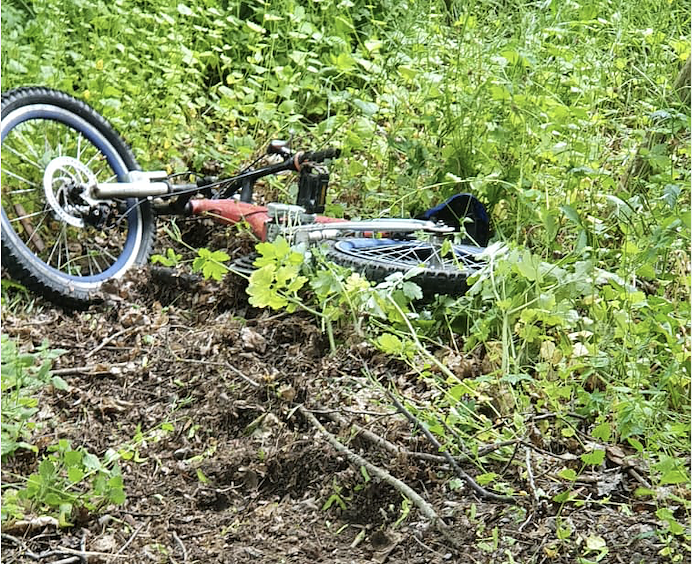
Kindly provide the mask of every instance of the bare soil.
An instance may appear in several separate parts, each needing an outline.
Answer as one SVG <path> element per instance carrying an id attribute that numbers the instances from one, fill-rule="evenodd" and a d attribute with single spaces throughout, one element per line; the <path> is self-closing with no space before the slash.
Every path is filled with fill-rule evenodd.
<path id="1" fill-rule="evenodd" d="M 3 331 L 30 349 L 47 339 L 53 347 L 66 350 L 53 367 L 69 384 L 69 391 L 46 390 L 40 398 L 43 435 L 34 441 L 43 448 L 63 437 L 102 456 L 106 449 L 132 445 L 135 456 L 121 462 L 128 500 L 99 514 L 83 514 L 71 529 L 58 530 L 50 526 L 8 533 L 3 537 L 2 562 L 57 562 L 70 557 L 69 549 L 89 555 L 82 562 L 239 563 L 481 563 L 664 562 L 654 505 L 633 497 L 646 472 L 623 463 L 614 450 L 599 472 L 585 473 L 574 485 L 585 505 L 557 504 L 550 499 L 565 487 L 555 472 L 571 464 L 568 444 L 547 444 L 538 436 L 527 438 L 535 449 L 517 442 L 483 457 L 484 469 L 503 475 L 516 491 L 516 505 L 496 503 L 478 497 L 465 486 L 454 489 L 450 466 L 411 453 L 438 454 L 389 403 L 381 388 L 391 382 L 412 399 L 435 394 L 404 365 L 379 354 L 365 343 L 346 335 L 337 355 L 329 355 L 326 341 L 315 321 L 300 314 L 275 314 L 248 307 L 242 281 L 232 278 L 216 284 L 167 277 L 143 268 L 112 288 L 109 301 L 82 312 L 70 312 L 37 300 L 32 312 L 4 311 Z M 418 491 L 446 523 L 446 536 L 390 485 L 363 472 L 334 450 L 296 408 L 308 408 L 345 446 Z M 3 484 L 35 470 L 40 455 L 20 455 L 2 465 Z M 353 431 L 353 422 L 409 452 L 396 456 Z M 472 477 L 480 472 L 472 463 L 462 465 Z M 595 549 L 598 537 L 606 543 L 607 554 Z M 532 475 L 526 473 L 525 456 L 531 456 Z M 557 527 L 571 532 L 559 541 Z"/>

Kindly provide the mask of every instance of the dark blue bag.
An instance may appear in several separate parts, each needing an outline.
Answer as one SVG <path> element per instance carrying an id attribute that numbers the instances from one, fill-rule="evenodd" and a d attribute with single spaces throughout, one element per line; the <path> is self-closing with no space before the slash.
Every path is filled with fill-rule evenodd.
<path id="1" fill-rule="evenodd" d="M 490 220 L 484 205 L 474 196 L 467 193 L 454 195 L 443 203 L 428 210 L 416 218 L 419 219 L 437 221 L 441 221 L 458 231 L 463 224 L 467 235 L 463 242 L 485 247 L 490 237 Z"/>

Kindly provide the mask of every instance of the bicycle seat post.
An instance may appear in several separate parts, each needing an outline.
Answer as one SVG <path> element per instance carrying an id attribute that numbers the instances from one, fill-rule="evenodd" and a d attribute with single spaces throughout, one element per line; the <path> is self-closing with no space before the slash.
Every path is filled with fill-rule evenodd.
<path id="1" fill-rule="evenodd" d="M 254 181 L 250 179 L 245 179 L 242 181 L 242 185 L 240 197 L 240 201 L 247 203 L 252 203 L 253 187 Z"/>

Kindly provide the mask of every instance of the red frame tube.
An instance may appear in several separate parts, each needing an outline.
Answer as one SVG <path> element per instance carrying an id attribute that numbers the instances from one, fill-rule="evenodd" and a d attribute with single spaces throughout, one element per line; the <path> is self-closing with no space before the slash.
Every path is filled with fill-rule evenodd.
<path id="1" fill-rule="evenodd" d="M 245 221 L 249 224 L 254 234 L 262 241 L 266 240 L 267 224 L 270 220 L 267 207 L 238 201 L 233 199 L 193 199 L 188 202 L 191 215 L 202 215 L 207 214 L 220 223 L 235 224 Z M 314 222 L 326 224 L 347 221 L 343 219 L 317 215 Z"/>

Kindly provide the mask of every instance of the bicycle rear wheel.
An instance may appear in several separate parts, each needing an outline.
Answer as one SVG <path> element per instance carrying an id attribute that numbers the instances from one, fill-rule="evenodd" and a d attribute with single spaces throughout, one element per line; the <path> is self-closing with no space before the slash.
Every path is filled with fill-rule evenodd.
<path id="1" fill-rule="evenodd" d="M 338 240 L 326 251 L 326 256 L 329 260 L 363 274 L 370 280 L 379 281 L 396 272 L 406 273 L 417 266 L 423 269 L 411 280 L 419 285 L 426 295 L 442 294 L 453 295 L 462 295 L 468 288 L 467 279 L 481 268 L 478 258 L 483 248 L 466 245 L 452 245 L 452 252 L 443 255 L 439 244 L 421 241 L 381 239 L 353 238 Z"/>
<path id="2" fill-rule="evenodd" d="M 134 264 L 146 262 L 154 237 L 154 216 L 149 202 L 132 199 L 107 201 L 90 198 L 89 187 L 98 182 L 124 181 L 128 171 L 139 168 L 127 145 L 104 119 L 92 108 L 64 93 L 44 88 L 20 88 L 2 94 L 1 140 L 2 160 L 2 264 L 16 280 L 35 292 L 59 304 L 74 307 L 85 306 L 96 298 L 103 282 L 121 275 Z"/>

